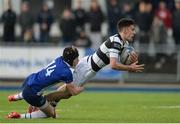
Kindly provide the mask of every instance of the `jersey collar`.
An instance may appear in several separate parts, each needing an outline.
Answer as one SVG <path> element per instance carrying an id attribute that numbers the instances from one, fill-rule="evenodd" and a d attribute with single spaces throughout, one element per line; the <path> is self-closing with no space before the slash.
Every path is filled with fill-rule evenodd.
<path id="1" fill-rule="evenodd" d="M 129 42 L 127 41 L 123 42 L 123 40 L 120 34 L 118 34 L 118 36 L 120 40 L 121 45 L 124 46 L 129 45 Z"/>

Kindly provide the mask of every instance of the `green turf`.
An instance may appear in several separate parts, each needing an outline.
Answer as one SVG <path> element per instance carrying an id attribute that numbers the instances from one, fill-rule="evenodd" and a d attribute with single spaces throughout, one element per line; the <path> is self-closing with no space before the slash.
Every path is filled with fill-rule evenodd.
<path id="1" fill-rule="evenodd" d="M 152 123 L 156 122 L 157 123 L 180 123 L 180 93 L 143 93 L 111 92 L 85 92 L 79 95 L 68 100 L 64 100 L 58 105 L 57 112 L 59 116 L 57 119 L 47 118 L 49 119 L 8 119 L 4 118 L 7 113 L 13 111 L 21 112 L 21 113 L 25 112 L 27 105 L 26 103 L 22 101 L 11 103 L 8 102 L 7 99 L 8 94 L 13 93 L 11 92 L 0 91 L 0 122 L 16 123 L 35 122 L 43 122 L 41 123 L 48 122 L 52 123 L 54 122 L 58 123 L 61 122 L 65 123 L 70 122 L 101 122 L 105 123 L 106 122 L 115 122 L 113 123 L 120 122 L 125 123 L 125 122 L 129 123 L 134 122 L 138 123 L 142 122 L 144 123 L 148 122 Z"/>

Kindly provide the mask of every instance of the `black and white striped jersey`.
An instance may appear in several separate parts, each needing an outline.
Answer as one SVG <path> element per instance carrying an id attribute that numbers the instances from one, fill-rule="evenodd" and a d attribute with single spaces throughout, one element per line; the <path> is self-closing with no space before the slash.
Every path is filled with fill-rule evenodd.
<path id="1" fill-rule="evenodd" d="M 100 47 L 91 57 L 91 65 L 93 70 L 97 72 L 98 71 L 102 68 L 110 63 L 110 57 L 120 58 L 119 57 L 119 56 L 124 47 L 125 46 L 130 44 L 126 41 L 126 43 L 123 43 L 123 42 L 119 34 L 115 34 L 117 35 L 110 36 Z"/>

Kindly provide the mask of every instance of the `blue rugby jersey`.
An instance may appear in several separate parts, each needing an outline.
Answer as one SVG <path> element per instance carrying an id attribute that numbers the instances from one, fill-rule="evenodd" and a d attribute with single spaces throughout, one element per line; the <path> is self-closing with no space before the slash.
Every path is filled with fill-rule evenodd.
<path id="1" fill-rule="evenodd" d="M 36 73 L 34 73 L 27 77 L 27 79 L 24 83 L 32 88 L 35 93 L 39 92 L 43 89 L 51 86 L 57 84 L 55 83 L 62 82 L 69 83 L 73 81 L 73 78 L 72 73 L 69 66 L 66 62 L 64 62 L 62 57 L 59 57 L 54 60 L 47 66 L 41 70 Z"/>

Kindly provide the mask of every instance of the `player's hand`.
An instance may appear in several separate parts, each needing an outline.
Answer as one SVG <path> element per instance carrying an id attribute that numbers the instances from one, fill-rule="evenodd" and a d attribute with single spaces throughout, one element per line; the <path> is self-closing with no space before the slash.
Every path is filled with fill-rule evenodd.
<path id="1" fill-rule="evenodd" d="M 142 64 L 138 65 L 138 61 L 137 61 L 133 63 L 128 67 L 130 67 L 129 71 L 134 72 L 142 72 L 144 70 L 144 66 L 146 65 Z"/>
<path id="2" fill-rule="evenodd" d="M 135 52 L 131 52 L 130 57 L 129 58 L 131 63 L 133 63 L 137 61 L 138 61 L 138 54 Z"/>

